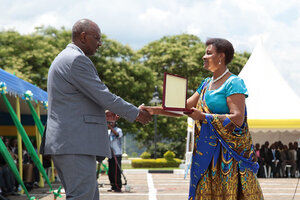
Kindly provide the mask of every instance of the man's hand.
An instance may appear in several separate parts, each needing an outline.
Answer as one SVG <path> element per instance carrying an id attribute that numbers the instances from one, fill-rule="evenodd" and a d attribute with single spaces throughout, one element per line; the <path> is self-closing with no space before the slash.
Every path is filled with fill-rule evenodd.
<path id="1" fill-rule="evenodd" d="M 143 124 L 144 125 L 148 123 L 152 120 L 152 116 L 150 115 L 148 111 L 146 111 L 143 107 L 143 105 L 141 105 L 140 107 L 139 105 L 139 110 L 140 110 L 139 114 L 136 119 L 136 121 L 137 121 Z"/>

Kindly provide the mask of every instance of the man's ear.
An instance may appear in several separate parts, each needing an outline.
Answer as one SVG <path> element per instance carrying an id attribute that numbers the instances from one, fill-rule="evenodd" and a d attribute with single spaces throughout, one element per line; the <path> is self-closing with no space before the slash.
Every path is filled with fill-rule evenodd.
<path id="1" fill-rule="evenodd" d="M 86 32 L 81 32 L 79 38 L 79 39 L 81 42 L 81 43 L 85 44 L 87 39 L 86 38 L 87 35 Z"/>

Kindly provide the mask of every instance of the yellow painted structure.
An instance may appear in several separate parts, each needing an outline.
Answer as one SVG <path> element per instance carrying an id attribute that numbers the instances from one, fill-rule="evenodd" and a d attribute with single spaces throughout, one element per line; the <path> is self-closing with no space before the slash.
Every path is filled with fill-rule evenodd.
<path id="1" fill-rule="evenodd" d="M 300 129 L 300 119 L 248 119 L 248 123 L 251 130 L 253 128 L 256 129 Z"/>
<path id="2" fill-rule="evenodd" d="M 22 139 L 20 134 L 17 129 L 16 127 L 15 132 L 17 134 L 18 148 L 18 167 L 20 176 L 23 181 L 23 156 L 22 143 Z M 19 97 L 16 97 L 16 114 L 18 118 L 18 119 L 21 123 L 21 119 L 20 104 Z M 19 192 L 22 194 L 24 194 L 24 189 L 23 189 Z"/>
<path id="3" fill-rule="evenodd" d="M 16 136 L 20 134 L 17 134 L 17 129 L 16 127 L 12 125 L 13 126 L 6 126 L 2 125 L 1 127 L 0 125 L 0 135 L 3 136 Z M 29 137 L 30 136 L 36 136 L 35 133 L 35 126 L 23 126 L 25 130 Z"/>

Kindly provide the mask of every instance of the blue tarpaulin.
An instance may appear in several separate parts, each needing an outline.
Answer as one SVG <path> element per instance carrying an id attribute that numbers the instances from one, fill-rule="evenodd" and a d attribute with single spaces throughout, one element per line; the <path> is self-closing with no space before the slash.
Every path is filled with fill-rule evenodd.
<path id="1" fill-rule="evenodd" d="M 33 99 L 41 102 L 42 101 L 47 101 L 48 99 L 48 97 L 47 92 L 46 92 L 43 90 L 34 85 L 23 80 L 7 72 L 2 69 L 0 69 L 0 82 L 5 82 L 7 88 L 7 92 L 11 95 L 16 96 L 18 96 L 22 98 L 27 90 L 30 90 L 33 94 Z"/>
<path id="2" fill-rule="evenodd" d="M 22 100 L 26 91 L 29 90 L 33 93 L 32 97 L 34 101 L 42 102 L 48 100 L 47 92 L 30 83 L 27 82 L 7 72 L 0 68 L 0 82 L 4 82 L 6 84 L 8 95 L 7 93 L 7 97 L 12 105 L 15 106 L 15 98 L 16 96 L 20 97 L 21 121 L 23 125 L 28 126 L 35 124 L 32 116 L 28 106 L 25 101 Z M 0 126 L 14 126 L 14 124 L 3 101 L 0 96 Z M 40 108 L 41 115 L 40 117 L 44 125 L 46 123 L 47 115 L 47 111 L 42 105 Z M 1 128 L 0 130 L 0 136 L 1 134 Z"/>

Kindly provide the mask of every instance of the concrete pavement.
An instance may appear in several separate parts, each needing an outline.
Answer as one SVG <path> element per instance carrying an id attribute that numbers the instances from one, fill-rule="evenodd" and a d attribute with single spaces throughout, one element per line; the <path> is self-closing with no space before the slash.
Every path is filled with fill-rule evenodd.
<path id="1" fill-rule="evenodd" d="M 147 170 L 123 170 L 128 182 L 127 187 L 127 193 L 124 185 L 122 189 L 124 192 L 120 193 L 109 192 L 107 191 L 110 187 L 108 177 L 107 175 L 101 175 L 98 181 L 99 183 L 100 199 L 103 200 L 176 200 L 187 200 L 189 184 L 189 177 L 185 178 L 182 170 L 179 170 L 171 174 L 165 173 L 158 174 L 156 173 L 147 173 Z M 296 188 L 297 184 L 300 184 L 297 178 L 281 179 L 274 179 L 259 179 L 259 181 L 263 191 L 265 200 L 300 200 L 300 185 Z M 52 200 L 54 199 L 52 194 L 47 194 L 48 188 L 39 188 L 31 191 L 30 194 L 37 197 L 40 200 Z M 10 200 L 23 200 L 27 199 L 26 196 L 11 197 Z M 64 193 L 62 198 L 58 198 L 58 200 L 65 200 L 65 196 Z M 54 188 L 58 188 L 59 184 L 53 184 Z"/>

